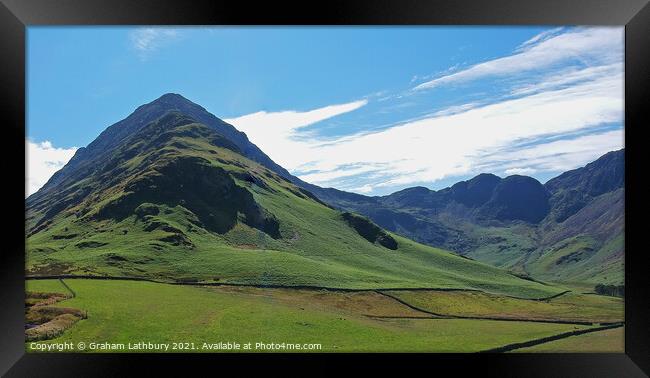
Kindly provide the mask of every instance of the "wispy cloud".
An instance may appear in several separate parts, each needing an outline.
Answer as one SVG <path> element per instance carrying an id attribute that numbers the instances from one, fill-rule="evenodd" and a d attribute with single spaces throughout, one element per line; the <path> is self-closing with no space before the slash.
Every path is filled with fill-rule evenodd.
<path id="1" fill-rule="evenodd" d="M 608 77 L 619 77 L 624 70 L 622 61 L 616 63 L 580 68 L 572 67 L 545 75 L 538 81 L 519 86 L 512 89 L 511 94 L 516 95 L 522 95 L 540 92 L 546 90 L 571 86 L 583 82 L 605 79 Z"/>
<path id="2" fill-rule="evenodd" d="M 368 193 L 380 188 L 398 187 L 414 183 L 433 182 L 445 178 L 477 173 L 482 170 L 492 172 L 497 169 L 508 174 L 575 168 L 580 164 L 609 150 L 621 148 L 623 141 L 614 133 L 600 134 L 596 140 L 588 137 L 566 141 L 567 137 L 579 131 L 595 132 L 604 126 L 623 122 L 623 71 L 613 66 L 600 69 L 579 70 L 552 84 L 532 83 L 526 88 L 519 88 L 521 97 L 498 99 L 495 103 L 483 104 L 471 103 L 451 106 L 428 117 L 396 124 L 378 132 L 357 133 L 332 140 L 325 140 L 313 135 L 300 133 L 299 126 L 309 123 L 288 120 L 301 118 L 305 115 L 293 111 L 277 113 L 275 122 L 266 122 L 261 116 L 270 117 L 271 113 L 256 113 L 231 121 L 234 125 L 244 129 L 251 138 L 276 161 L 305 180 L 320 185 Z M 552 144 L 541 144 L 551 136 L 560 140 Z M 584 143 L 594 146 L 585 152 Z M 359 106 L 347 104 L 346 111 Z M 496 164 L 505 159 L 513 164 Z M 526 146 L 540 144 L 536 150 Z M 236 120 L 250 120 L 248 124 Z M 553 153 L 562 149 L 563 154 Z M 544 158 L 537 155 L 547 153 Z"/>
<path id="3" fill-rule="evenodd" d="M 562 27 L 558 27 L 553 29 L 542 32 L 534 36 L 528 40 L 519 45 L 519 47 L 515 50 L 524 50 L 529 47 L 548 39 L 557 35 L 561 33 L 566 28 Z"/>
<path id="4" fill-rule="evenodd" d="M 26 188 L 26 197 L 34 193 L 44 185 L 54 173 L 63 167 L 70 159 L 74 154 L 78 147 L 64 148 L 55 148 L 50 141 L 36 142 L 26 139 L 27 157 Z"/>
<path id="5" fill-rule="evenodd" d="M 314 140 L 306 140 L 304 135 L 299 135 L 298 131 L 302 128 L 333 117 L 359 109 L 367 104 L 368 100 L 364 99 L 342 104 L 332 105 L 308 111 L 288 111 L 270 112 L 262 111 L 234 118 L 224 120 L 232 124 L 241 131 L 245 132 L 252 141 L 265 152 L 272 154 L 272 158 L 279 164 L 288 169 L 296 169 L 305 162 L 313 148 Z"/>
<path id="6" fill-rule="evenodd" d="M 553 30 L 539 35 L 521 45 L 514 54 L 480 63 L 459 71 L 430 80 L 416 86 L 413 90 L 424 90 L 448 84 L 471 81 L 486 77 L 510 75 L 545 69 L 557 64 L 571 60 L 578 60 L 588 63 L 592 60 L 614 62 L 618 60 L 622 54 L 624 33 L 622 28 L 604 27 L 606 28 L 578 28 L 562 33 L 558 30 Z"/>
<path id="7" fill-rule="evenodd" d="M 563 172 L 586 164 L 598 158 L 605 152 L 618 150 L 624 147 L 624 133 L 622 129 L 608 131 L 540 144 L 525 148 L 517 148 L 492 154 L 490 157 L 483 158 L 480 165 L 483 169 L 508 174 L 532 174 L 538 172 Z"/>
<path id="8" fill-rule="evenodd" d="M 173 29 L 158 27 L 147 27 L 145 28 L 139 28 L 131 32 L 129 36 L 132 46 L 135 50 L 140 58 L 140 59 L 145 60 L 150 56 L 150 54 L 172 41 L 177 40 L 180 36 L 180 31 Z"/>
<path id="9" fill-rule="evenodd" d="M 475 103 L 466 103 L 468 104 L 455 105 L 436 112 L 432 115 L 437 116 L 444 116 L 456 114 L 475 108 L 479 106 L 479 104 Z"/>
<path id="10" fill-rule="evenodd" d="M 537 169 L 530 167 L 517 167 L 515 168 L 508 168 L 503 172 L 507 175 L 529 175 L 534 173 L 537 172 Z"/>
<path id="11" fill-rule="evenodd" d="M 420 120 L 391 128 L 378 133 L 364 135 L 322 148 L 316 148 L 310 156 L 316 156 L 320 170 L 338 173 L 340 178 L 349 173 L 338 168 L 344 164 L 353 162 L 364 163 L 368 165 L 384 164 L 382 171 L 390 173 L 385 181 L 375 181 L 375 186 L 387 186 L 420 182 L 431 182 L 450 176 L 473 173 L 484 155 L 518 142 L 551 135 L 560 135 L 595 126 L 622 121 L 622 76 L 617 76 L 560 90 L 551 91 L 471 109 L 463 112 Z"/>

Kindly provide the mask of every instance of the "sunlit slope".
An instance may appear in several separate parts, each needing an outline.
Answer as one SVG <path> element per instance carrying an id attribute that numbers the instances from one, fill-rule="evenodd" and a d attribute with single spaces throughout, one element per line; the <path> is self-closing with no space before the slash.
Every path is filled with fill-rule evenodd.
<path id="1" fill-rule="evenodd" d="M 505 271 L 385 232 L 363 218 L 353 217 L 356 223 L 270 170 L 244 157 L 235 145 L 213 130 L 180 113 L 171 112 L 141 129 L 118 146 L 111 155 L 79 179 L 56 191 L 56 196 L 40 198 L 37 204 L 28 210 L 27 270 L 29 275 L 49 275 L 64 274 L 144 277 L 163 280 L 180 280 L 265 285 L 301 285 L 348 288 L 467 288 L 520 297 L 544 297 L 559 293 L 562 289 L 518 278 Z"/>

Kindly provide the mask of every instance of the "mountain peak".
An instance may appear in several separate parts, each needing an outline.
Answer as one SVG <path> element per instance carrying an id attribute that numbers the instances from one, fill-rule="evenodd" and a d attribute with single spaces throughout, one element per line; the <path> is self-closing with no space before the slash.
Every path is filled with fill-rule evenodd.
<path id="1" fill-rule="evenodd" d="M 415 194 L 422 195 L 427 194 L 431 192 L 431 190 L 423 186 L 416 186 L 412 187 L 406 188 L 392 194 L 402 193 L 400 194 Z"/>
<path id="2" fill-rule="evenodd" d="M 609 191 L 624 187 L 624 174 L 625 168 L 624 163 L 625 149 L 621 149 L 616 151 L 611 151 L 603 155 L 596 160 L 582 167 L 568 171 L 548 181 L 545 185 L 550 192 L 555 194 L 564 189 L 569 187 L 574 188 L 579 188 L 579 190 L 592 196 L 596 196 Z"/>
<path id="3" fill-rule="evenodd" d="M 87 146 L 78 150 L 74 157 L 43 186 L 34 196 L 33 200 L 38 198 L 50 191 L 56 191 L 56 186 L 67 179 L 72 180 L 75 174 L 82 174 L 87 170 L 91 170 L 96 163 L 109 158 L 115 148 L 133 136 L 144 127 L 171 112 L 179 113 L 195 122 L 205 125 L 233 143 L 242 153 L 246 157 L 258 163 L 284 177 L 293 177 L 285 169 L 275 163 L 262 151 L 255 145 L 249 141 L 246 135 L 209 112 L 206 109 L 177 93 L 169 92 L 148 103 L 140 106 L 126 118 L 108 127 L 92 142 Z"/>
<path id="4" fill-rule="evenodd" d="M 176 99 L 180 99 L 190 101 L 186 99 L 186 98 L 179 94 L 177 93 L 169 92 L 160 96 L 157 100 Z"/>
<path id="5" fill-rule="evenodd" d="M 203 113 L 207 112 L 203 107 L 181 95 L 181 94 L 169 92 L 164 94 L 152 101 L 139 107 L 133 114 L 137 115 L 137 114 L 153 112 L 157 113 L 175 110 L 183 112 L 189 115 L 199 115 L 196 113 Z"/>
<path id="6" fill-rule="evenodd" d="M 500 183 L 502 179 L 495 175 L 487 173 L 482 173 L 466 181 L 461 181 L 455 184 L 450 188 L 454 200 L 469 207 L 476 207 L 484 204 L 490 199 L 496 186 Z"/>
<path id="7" fill-rule="evenodd" d="M 197 104 L 191 101 L 179 94 L 170 92 L 171 93 L 166 93 L 151 102 L 156 103 L 190 103 L 195 105 Z"/>
<path id="8" fill-rule="evenodd" d="M 625 149 L 620 150 L 608 152 L 596 160 L 582 167 L 564 173 L 548 181 L 545 186 L 552 195 L 551 202 L 554 208 L 553 218 L 558 222 L 562 222 L 583 208 L 594 198 L 606 193 L 625 187 Z"/>

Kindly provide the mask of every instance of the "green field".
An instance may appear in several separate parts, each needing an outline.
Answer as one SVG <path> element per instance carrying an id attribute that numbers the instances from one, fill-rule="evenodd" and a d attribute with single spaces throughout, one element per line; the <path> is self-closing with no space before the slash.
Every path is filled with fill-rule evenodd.
<path id="1" fill-rule="evenodd" d="M 624 353 L 624 327 L 611 329 L 575 336 L 538 345 L 531 347 L 518 349 L 514 352 L 533 353 L 543 352 L 558 353 Z"/>
<path id="2" fill-rule="evenodd" d="M 203 343 L 235 342 L 240 343 L 315 343 L 323 345 L 321 351 L 381 352 L 398 351 L 447 352 L 473 352 L 589 327 L 580 325 L 503 321 L 447 319 L 413 319 L 404 317 L 425 316 L 397 302 L 374 292 L 336 292 L 321 290 L 261 289 L 254 288 L 186 286 L 133 281 L 68 279 L 66 283 L 73 289 L 77 296 L 55 305 L 78 308 L 87 312 L 88 318 L 78 322 L 61 336 L 43 343 L 49 344 L 65 342 L 106 343 L 136 343 L 140 341 L 155 343 L 194 343 L 194 352 L 203 352 Z M 66 289 L 57 280 L 28 280 L 27 291 L 60 292 L 65 293 Z M 389 316 L 394 318 L 379 318 L 375 316 Z M 34 345 L 27 343 L 28 350 Z"/>
<path id="3" fill-rule="evenodd" d="M 421 309 L 444 315 L 467 317 L 522 319 L 558 321 L 595 322 L 620 322 L 624 320 L 623 302 L 621 298 L 608 297 L 595 295 L 568 293 L 552 299 L 543 301 L 537 301 L 500 296 L 479 292 L 457 291 L 388 291 L 386 293 L 402 300 Z"/>

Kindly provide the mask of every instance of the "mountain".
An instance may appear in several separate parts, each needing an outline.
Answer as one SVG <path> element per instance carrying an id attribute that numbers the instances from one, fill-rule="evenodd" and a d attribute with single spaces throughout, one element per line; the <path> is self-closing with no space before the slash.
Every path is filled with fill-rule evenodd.
<path id="1" fill-rule="evenodd" d="M 408 188 L 383 197 L 370 197 L 359 195 L 330 195 L 324 199 L 337 208 L 358 212 L 367 216 L 384 228 L 423 243 L 445 248 L 464 254 L 480 246 L 484 241 L 475 240 L 467 234 L 466 225 L 498 226 L 539 222 L 548 214 L 550 194 L 543 185 L 533 178 L 515 175 L 503 179 L 491 174 L 481 174 L 469 180 L 459 182 L 450 187 L 437 191 L 433 191 L 423 187 Z"/>
<path id="2" fill-rule="evenodd" d="M 624 149 L 608 153 L 584 167 L 564 173 L 543 185 L 533 178 L 518 175 L 501 178 L 491 174 L 483 174 L 438 191 L 433 191 L 423 187 L 408 188 L 386 196 L 371 197 L 330 190 L 321 198 L 340 209 L 357 212 L 365 215 L 382 227 L 422 243 L 451 250 L 487 263 L 544 279 L 565 281 L 623 283 L 624 191 Z"/>
<path id="3" fill-rule="evenodd" d="M 530 271 L 539 275 L 553 276 L 565 280 L 586 280 L 592 282 L 623 283 L 624 233 L 625 150 L 621 149 L 607 153 L 595 161 L 581 168 L 566 172 L 548 181 L 545 186 L 551 194 L 549 215 L 540 223 L 541 246 L 540 257 L 535 254 L 522 261 Z"/>
<path id="4" fill-rule="evenodd" d="M 97 166 L 97 162 L 107 159 L 115 148 L 141 129 L 170 111 L 177 111 L 211 128 L 238 147 L 241 153 L 250 159 L 286 177 L 291 176 L 285 169 L 276 164 L 256 146 L 248 140 L 247 136 L 242 132 L 208 112 L 202 107 L 186 99 L 179 94 L 167 93 L 154 101 L 139 107 L 125 119 L 110 126 L 105 130 L 91 143 L 87 147 L 78 149 L 73 157 L 63 168 L 53 175 L 43 188 L 29 198 L 30 202 L 37 203 L 40 198 L 53 194 L 51 189 L 62 183 L 68 183 L 92 171 Z"/>
<path id="5" fill-rule="evenodd" d="M 521 297 L 542 297 L 559 293 L 559 288 L 524 279 L 501 269 L 415 242 L 384 229 L 367 218 L 351 212 L 342 212 L 328 205 L 309 191 L 294 184 L 295 180 L 233 127 L 178 94 L 168 94 L 137 109 L 124 120 L 109 127 L 94 141 L 81 151 L 40 190 L 27 199 L 27 274 L 36 276 L 62 274 L 149 278 L 170 281 L 214 282 L 262 285 L 356 288 L 450 288 L 475 289 Z M 501 197 L 496 195 L 493 210 L 507 218 L 518 212 L 501 206 Z"/>
<path id="6" fill-rule="evenodd" d="M 492 174 L 481 174 L 470 180 L 457 183 L 450 188 L 437 192 L 421 187 L 410 188 L 397 192 L 385 197 L 382 202 L 392 207 L 407 208 L 421 208 L 430 213 L 436 214 L 442 212 L 452 204 L 463 206 L 466 210 L 467 216 L 478 220 L 495 220 L 502 221 L 519 220 L 531 222 L 536 222 L 542 219 L 548 210 L 548 200 L 549 194 L 543 186 L 536 180 L 529 177 L 516 175 L 502 179 Z"/>
<path id="7" fill-rule="evenodd" d="M 548 181 L 545 186 L 552 195 L 550 202 L 552 209 L 551 219 L 557 222 L 562 222 L 590 203 L 595 198 L 605 193 L 612 192 L 624 187 L 624 150 L 610 152 L 584 167 L 566 172 Z"/>

